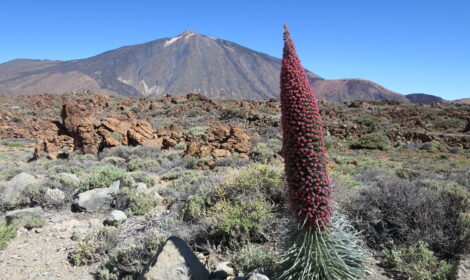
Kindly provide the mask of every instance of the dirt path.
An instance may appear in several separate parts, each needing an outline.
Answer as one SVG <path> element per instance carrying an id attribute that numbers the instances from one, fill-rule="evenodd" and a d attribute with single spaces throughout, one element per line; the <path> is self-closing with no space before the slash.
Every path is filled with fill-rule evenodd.
<path id="1" fill-rule="evenodd" d="M 73 213 L 68 211 L 59 213 L 50 213 L 46 214 L 48 222 L 43 228 L 29 231 L 19 231 L 17 237 L 11 240 L 7 248 L 0 252 L 0 280 L 21 280 L 25 279 L 46 280 L 72 279 L 89 280 L 93 279 L 92 272 L 96 269 L 96 265 L 79 267 L 73 267 L 67 260 L 68 253 L 72 250 L 77 242 L 72 240 L 72 235 L 83 234 L 100 225 L 105 214 L 95 214 Z"/>

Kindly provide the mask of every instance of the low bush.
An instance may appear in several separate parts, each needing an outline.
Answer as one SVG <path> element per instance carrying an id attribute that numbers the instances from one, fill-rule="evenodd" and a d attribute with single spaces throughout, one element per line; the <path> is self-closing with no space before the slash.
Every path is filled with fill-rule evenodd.
<path id="1" fill-rule="evenodd" d="M 244 194 L 248 196 L 252 196 L 256 194 L 260 197 L 265 197 L 274 203 L 281 203 L 284 199 L 283 169 L 281 167 L 269 165 L 250 165 L 240 171 L 238 177 L 234 180 L 232 184 L 227 184 L 228 191 L 233 190 L 232 196 Z"/>
<path id="2" fill-rule="evenodd" d="M 183 216 L 185 220 L 190 221 L 194 221 L 204 217 L 207 209 L 206 203 L 206 199 L 200 194 L 194 194 L 196 195 L 191 195 L 187 200 L 183 207 Z"/>
<path id="3" fill-rule="evenodd" d="M 109 226 L 105 226 L 96 229 L 91 233 L 82 238 L 73 250 L 69 253 L 68 258 L 71 264 L 79 266 L 80 265 L 86 265 L 100 261 L 103 257 L 110 253 L 120 242 L 118 235 L 118 231 L 115 227 Z"/>
<path id="4" fill-rule="evenodd" d="M 112 165 L 97 165 L 89 168 L 85 171 L 86 177 L 81 183 L 80 187 L 81 191 L 84 191 L 97 188 L 102 188 L 109 187 L 114 181 L 119 180 L 121 181 L 121 185 L 128 186 L 132 185 L 134 183 L 132 178 L 123 170 Z"/>
<path id="5" fill-rule="evenodd" d="M 190 134 L 194 136 L 199 136 L 204 135 L 209 128 L 210 127 L 205 126 L 201 127 L 197 126 L 189 129 L 189 134 Z"/>
<path id="6" fill-rule="evenodd" d="M 432 251 L 428 249 L 426 243 L 420 241 L 417 246 L 411 246 L 407 248 L 397 249 L 385 249 L 385 264 L 394 270 L 398 274 L 404 278 L 411 280 L 446 280 L 450 277 L 452 265 L 442 260 L 438 260 Z"/>
<path id="7" fill-rule="evenodd" d="M 263 143 L 263 142 L 255 144 L 249 153 L 250 159 L 265 164 L 269 162 L 273 156 L 279 153 L 282 147 L 282 143 L 279 139 L 275 138 L 274 138 L 267 140 L 267 143 Z"/>
<path id="8" fill-rule="evenodd" d="M 16 229 L 14 226 L 10 225 L 9 225 L 5 222 L 1 222 L 0 225 L 0 250 L 2 250 L 6 248 L 10 239 L 14 238 L 16 235 Z"/>
<path id="9" fill-rule="evenodd" d="M 417 178 L 412 180 L 401 179 L 388 173 L 374 170 L 364 170 L 358 176 L 367 186 L 362 188 L 342 206 L 351 215 L 355 227 L 363 231 L 369 246 L 378 249 L 388 244 L 391 239 L 398 247 L 407 247 L 416 244 L 420 241 L 426 242 L 439 257 L 449 258 L 455 255 L 469 250 L 468 236 L 464 239 L 464 234 L 469 228 L 465 223 L 462 214 L 468 212 L 470 208 L 468 196 L 469 191 L 455 185 L 449 186 L 435 178 L 434 180 Z"/>
<path id="10" fill-rule="evenodd" d="M 273 269 L 275 265 L 275 261 L 271 255 L 265 252 L 262 248 L 251 243 L 248 243 L 237 253 L 233 260 L 233 266 L 238 275 L 240 276 L 247 273 L 257 269 Z"/>
<path id="11" fill-rule="evenodd" d="M 127 174 L 137 183 L 141 182 L 146 184 L 148 187 L 152 187 L 155 183 L 155 178 L 151 175 L 145 172 L 139 171 L 135 171 L 137 172 L 131 172 Z"/>
<path id="12" fill-rule="evenodd" d="M 251 162 L 248 159 L 242 158 L 235 156 L 231 155 L 233 156 L 216 159 L 215 164 L 216 167 L 231 167 L 236 168 L 245 166 Z"/>
<path id="13" fill-rule="evenodd" d="M 46 224 L 46 220 L 42 218 L 33 218 L 28 220 L 24 223 L 24 227 L 29 230 L 30 230 L 34 228 L 38 228 L 42 227 Z"/>
<path id="14" fill-rule="evenodd" d="M 148 171 L 152 171 L 159 167 L 160 165 L 158 161 L 153 159 L 145 159 L 133 158 L 128 161 L 127 166 L 127 170 L 130 171 L 135 171 L 139 170 Z"/>
<path id="15" fill-rule="evenodd" d="M 157 205 L 161 202 L 159 198 L 153 193 L 141 192 L 136 189 L 128 188 L 122 188 L 116 196 L 114 203 L 116 208 L 125 212 L 128 217 L 136 215 L 143 215 L 151 211 Z"/>
<path id="16" fill-rule="evenodd" d="M 230 236 L 237 239 L 249 239 L 250 234 L 254 234 L 255 230 L 260 230 L 263 222 L 272 208 L 270 204 L 262 200 L 258 200 L 251 202 L 236 202 L 221 200 L 212 207 L 210 208 L 209 219 L 211 222 L 211 226 L 210 230 L 212 234 L 217 235 Z"/>
<path id="17" fill-rule="evenodd" d="M 423 150 L 431 153 L 435 153 L 439 151 L 441 146 L 441 144 L 439 141 L 433 140 L 434 141 L 424 143 L 418 148 L 421 150 Z"/>
<path id="18" fill-rule="evenodd" d="M 234 247 L 240 246 L 237 242 L 259 240 L 260 236 L 273 230 L 265 227 L 275 218 L 271 214 L 275 212 L 281 204 L 285 207 L 285 199 L 283 195 L 283 173 L 282 168 L 268 165 L 250 165 L 239 171 L 235 170 L 230 171 L 225 174 L 225 180 L 210 188 L 203 188 L 189 196 L 182 207 L 183 219 L 192 223 L 205 223 L 209 229 L 210 238 L 216 243 L 230 241 L 229 246 Z"/>
<path id="19" fill-rule="evenodd" d="M 355 141 L 351 144 L 351 148 L 356 149 L 377 149 L 384 150 L 391 146 L 391 142 L 387 136 L 384 132 L 374 132 L 372 133 L 366 134 L 362 136 Z"/>
<path id="20" fill-rule="evenodd" d="M 146 233 L 142 238 L 125 242 L 112 251 L 106 261 L 101 265 L 96 274 L 96 280 L 102 280 L 135 279 L 136 280 L 143 268 L 157 252 L 164 243 L 166 236 L 154 233 Z"/>
<path id="21" fill-rule="evenodd" d="M 273 150 L 269 148 L 267 144 L 265 143 L 257 143 L 250 152 L 249 155 L 252 160 L 266 164 L 274 154 Z"/>

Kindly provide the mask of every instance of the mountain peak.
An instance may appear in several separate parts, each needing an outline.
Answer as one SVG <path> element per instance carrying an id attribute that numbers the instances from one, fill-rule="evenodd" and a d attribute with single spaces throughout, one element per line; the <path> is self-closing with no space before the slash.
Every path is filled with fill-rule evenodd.
<path id="1" fill-rule="evenodd" d="M 194 30 L 187 30 L 183 32 L 176 37 L 191 35 L 197 35 L 198 33 Z"/>

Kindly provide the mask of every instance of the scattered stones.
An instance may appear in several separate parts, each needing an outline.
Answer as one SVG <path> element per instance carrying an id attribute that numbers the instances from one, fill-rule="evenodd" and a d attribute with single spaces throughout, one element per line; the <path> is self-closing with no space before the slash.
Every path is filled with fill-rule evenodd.
<path id="1" fill-rule="evenodd" d="M 196 256 L 185 242 L 177 237 L 173 236 L 168 238 L 160 253 L 155 256 L 144 269 L 138 279 L 145 280 L 166 280 L 170 279 L 175 280 L 209 280 L 209 274 L 205 267 L 200 262 Z"/>

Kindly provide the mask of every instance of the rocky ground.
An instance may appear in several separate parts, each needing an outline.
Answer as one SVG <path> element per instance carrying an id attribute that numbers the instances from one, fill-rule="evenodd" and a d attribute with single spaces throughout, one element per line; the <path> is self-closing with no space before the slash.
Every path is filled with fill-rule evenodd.
<path id="1" fill-rule="evenodd" d="M 283 162 L 280 152 L 279 103 L 275 101 L 229 101 L 210 100 L 197 94 L 175 97 L 130 99 L 100 96 L 82 92 L 57 96 L 46 95 L 36 96 L 0 97 L 0 214 L 8 223 L 0 223 L 0 247 L 10 224 L 15 224 L 16 238 L 5 238 L 7 246 L 0 252 L 0 275 L 5 279 L 136 279 L 142 269 L 162 247 L 168 235 L 176 235 L 186 242 L 212 278 L 266 279 L 276 267 L 290 220 L 284 195 Z M 470 182 L 470 149 L 469 105 L 457 104 L 414 105 L 384 102 L 366 102 L 320 103 L 328 134 L 326 142 L 330 159 L 329 167 L 335 189 L 334 198 L 338 211 L 348 215 L 353 225 L 362 232 L 365 247 L 371 256 L 369 279 L 425 279 L 417 275 L 445 273 L 446 266 L 436 262 L 459 263 L 450 274 L 465 279 L 468 250 L 455 240 L 467 240 Z M 426 261 L 410 256 L 407 250 L 420 242 L 429 245 L 421 252 Z M 426 263 L 412 271 L 404 263 Z M 411 222 L 407 215 L 397 215 L 403 211 L 416 218 Z M 410 200 L 401 193 L 420 198 Z M 430 267 L 439 267 L 441 271 L 431 271 Z"/>

